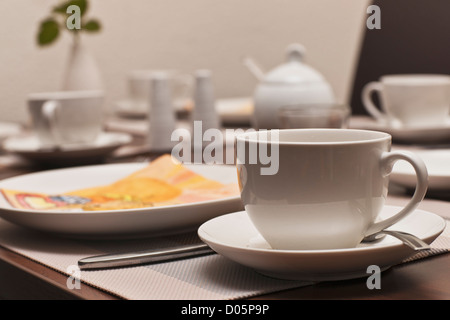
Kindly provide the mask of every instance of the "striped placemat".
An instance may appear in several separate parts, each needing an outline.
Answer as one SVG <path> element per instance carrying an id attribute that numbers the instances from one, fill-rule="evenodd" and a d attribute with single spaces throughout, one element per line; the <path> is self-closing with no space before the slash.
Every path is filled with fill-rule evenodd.
<path id="1" fill-rule="evenodd" d="M 121 241 L 94 241 L 63 239 L 48 235 L 31 232 L 0 219 L 0 245 L 6 248 L 68 276 L 68 285 L 75 290 L 77 281 L 82 284 L 93 286 L 124 299 L 141 300 L 224 300 L 241 299 L 288 289 L 309 285 L 313 282 L 280 280 L 264 276 L 248 268 L 233 262 L 224 257 L 217 254 L 184 260 L 151 265 L 107 270 L 91 271 L 80 271 L 77 267 L 78 260 L 89 256 L 115 252 L 135 251 L 194 243 L 199 241 L 196 233 L 184 234 L 153 239 L 148 239 Z M 405 263 L 450 251 L 450 231 L 448 226 L 442 235 L 433 242 L 432 250 L 419 253 L 403 262 Z"/>

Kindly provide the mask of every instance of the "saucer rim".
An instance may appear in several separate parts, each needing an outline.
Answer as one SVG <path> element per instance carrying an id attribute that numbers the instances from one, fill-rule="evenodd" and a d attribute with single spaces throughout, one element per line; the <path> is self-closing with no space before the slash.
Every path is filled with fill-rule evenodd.
<path id="1" fill-rule="evenodd" d="M 132 140 L 132 135 L 127 133 L 119 132 L 114 132 L 102 131 L 99 135 L 99 137 L 104 136 L 114 136 L 119 137 L 113 141 L 106 143 L 98 145 L 94 144 L 78 145 L 72 145 L 68 148 L 64 148 L 54 150 L 52 149 L 41 149 L 35 147 L 29 148 L 19 147 L 21 148 L 16 148 L 10 141 L 21 142 L 26 141 L 32 139 L 38 139 L 33 133 L 29 133 L 24 135 L 10 137 L 4 140 L 2 144 L 3 149 L 9 152 L 16 153 L 52 154 L 59 153 L 66 153 L 86 151 L 92 151 L 107 148 L 115 148 L 131 142 Z"/>
<path id="2" fill-rule="evenodd" d="M 446 172 L 436 172 L 440 170 L 432 169 L 431 170 L 429 165 L 428 164 L 428 175 L 433 177 L 442 178 L 446 178 L 446 179 L 450 178 L 450 171 Z M 394 169 L 392 173 L 394 173 L 397 175 L 414 176 L 415 178 L 415 173 L 413 169 L 409 170 L 405 170 L 406 167 L 402 167 Z M 418 156 L 422 156 L 423 152 L 417 152 Z M 450 149 L 449 151 L 449 160 L 450 158 Z"/>
<path id="3" fill-rule="evenodd" d="M 449 155 L 447 156 L 450 160 L 450 149 L 434 149 L 428 150 L 424 149 L 422 150 L 414 150 L 415 153 L 424 160 L 427 166 L 428 170 L 428 188 L 430 191 L 439 190 L 449 190 L 450 175 L 450 171 L 444 172 L 441 170 L 437 170 L 431 166 L 427 162 L 428 157 L 433 157 L 433 153 L 446 153 Z M 408 167 L 395 167 L 395 165 L 390 176 L 390 181 L 396 184 L 406 187 L 411 188 L 415 188 L 416 184 L 416 177 L 415 173 L 413 169 Z"/>
<path id="4" fill-rule="evenodd" d="M 402 241 L 397 241 L 381 245 L 369 245 L 362 247 L 349 248 L 327 249 L 301 250 L 275 249 L 259 248 L 239 246 L 229 244 L 222 242 L 215 241 L 212 236 L 203 230 L 205 225 L 213 220 L 222 218 L 223 219 L 229 218 L 233 215 L 247 214 L 245 210 L 223 215 L 212 219 L 202 224 L 198 229 L 197 233 L 201 240 L 209 245 L 210 243 L 219 246 L 226 247 L 230 249 L 237 250 L 244 252 L 258 252 L 266 254 L 300 255 L 321 255 L 347 253 L 354 253 L 380 250 L 382 251 L 391 248 L 402 247 L 403 245 Z M 434 241 L 444 230 L 446 226 L 446 222 L 444 218 L 434 213 L 421 209 L 417 209 L 413 211 L 432 215 L 440 221 L 439 231 L 433 234 L 421 239 L 428 243 Z M 385 209 L 387 207 L 401 209 L 401 207 L 389 205 L 385 205 Z"/>
<path id="5" fill-rule="evenodd" d="M 259 233 L 254 229 L 248 231 L 248 235 L 238 241 L 239 247 L 235 243 L 214 241 L 208 242 L 208 237 L 213 236 L 207 232 L 207 237 L 203 237 L 201 230 L 205 223 L 199 229 L 198 236 L 221 256 L 261 274 L 272 278 L 286 280 L 315 282 L 330 281 L 338 281 L 368 277 L 367 267 L 374 264 L 380 268 L 381 273 L 415 255 L 418 252 L 405 245 L 398 239 L 388 236 L 387 241 L 382 241 L 372 245 L 358 248 L 319 250 L 279 250 L 249 247 L 249 237 Z M 425 210 L 415 209 L 421 213 L 431 214 L 433 218 L 439 218 L 434 222 L 439 223 L 434 227 L 430 227 L 432 235 L 422 237 L 429 245 L 444 232 L 447 223 L 441 216 Z M 388 207 L 399 208 L 398 206 L 384 206 Z M 248 219 L 245 223 L 251 223 Z M 246 211 L 234 212 L 241 213 Z M 241 231 L 245 233 L 246 229 Z"/>
<path id="6" fill-rule="evenodd" d="M 363 125 L 375 129 L 384 130 L 388 130 L 391 132 L 396 132 L 400 133 L 409 132 L 438 131 L 443 129 L 450 130 L 450 115 L 446 120 L 446 122 L 441 124 L 434 124 L 415 126 L 392 126 L 385 122 L 380 120 L 374 119 L 373 117 L 369 117 L 365 120 L 369 122 Z"/>

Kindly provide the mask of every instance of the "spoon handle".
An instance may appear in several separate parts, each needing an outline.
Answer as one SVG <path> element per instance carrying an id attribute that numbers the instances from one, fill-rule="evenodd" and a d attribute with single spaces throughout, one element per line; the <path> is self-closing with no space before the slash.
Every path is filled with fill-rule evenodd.
<path id="1" fill-rule="evenodd" d="M 396 231 L 384 230 L 381 232 L 392 236 L 397 238 L 402 241 L 405 245 L 407 245 L 416 251 L 427 250 L 431 249 L 431 247 L 426 243 L 417 237 L 411 234 L 404 232 L 400 231 Z"/>
<path id="2" fill-rule="evenodd" d="M 248 57 L 246 57 L 245 59 L 244 57 L 243 63 L 249 70 L 258 81 L 262 81 L 264 78 L 264 73 L 261 69 L 255 62 L 252 58 Z"/>
<path id="3" fill-rule="evenodd" d="M 127 267 L 145 264 L 159 263 L 182 259 L 207 255 L 215 253 L 211 248 L 205 244 L 196 244 L 194 245 L 189 245 L 170 248 L 136 252 L 89 257 L 79 260 L 78 263 L 80 270 L 86 270 L 105 269 L 123 267 Z"/>

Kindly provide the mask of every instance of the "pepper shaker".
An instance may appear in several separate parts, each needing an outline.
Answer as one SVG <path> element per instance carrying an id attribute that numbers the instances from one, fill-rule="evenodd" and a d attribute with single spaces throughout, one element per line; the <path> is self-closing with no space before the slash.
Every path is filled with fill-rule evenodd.
<path id="1" fill-rule="evenodd" d="M 152 151 L 161 152 L 168 152 L 173 148 L 174 143 L 171 139 L 172 134 L 176 127 L 176 120 L 172 97 L 171 84 L 170 78 L 168 74 L 161 72 L 152 75 L 151 82 L 151 92 L 149 116 L 149 125 L 148 142 Z"/>
<path id="2" fill-rule="evenodd" d="M 197 70 L 195 73 L 195 82 L 194 103 L 194 107 L 193 114 L 192 118 L 194 122 L 201 121 L 202 133 L 207 130 L 213 128 L 220 129 L 220 120 L 217 112 L 215 106 L 215 98 L 214 89 L 212 81 L 212 74 L 210 70 Z"/>

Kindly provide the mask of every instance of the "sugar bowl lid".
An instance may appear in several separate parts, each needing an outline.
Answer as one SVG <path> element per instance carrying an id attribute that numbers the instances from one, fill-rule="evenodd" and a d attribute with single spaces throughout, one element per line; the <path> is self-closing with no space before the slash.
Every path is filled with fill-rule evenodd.
<path id="1" fill-rule="evenodd" d="M 305 56 L 306 50 L 303 45 L 295 43 L 288 46 L 286 50 L 286 62 L 267 73 L 263 80 L 264 83 L 275 84 L 292 84 L 320 82 L 325 82 L 324 77 L 317 71 L 303 62 Z"/>

